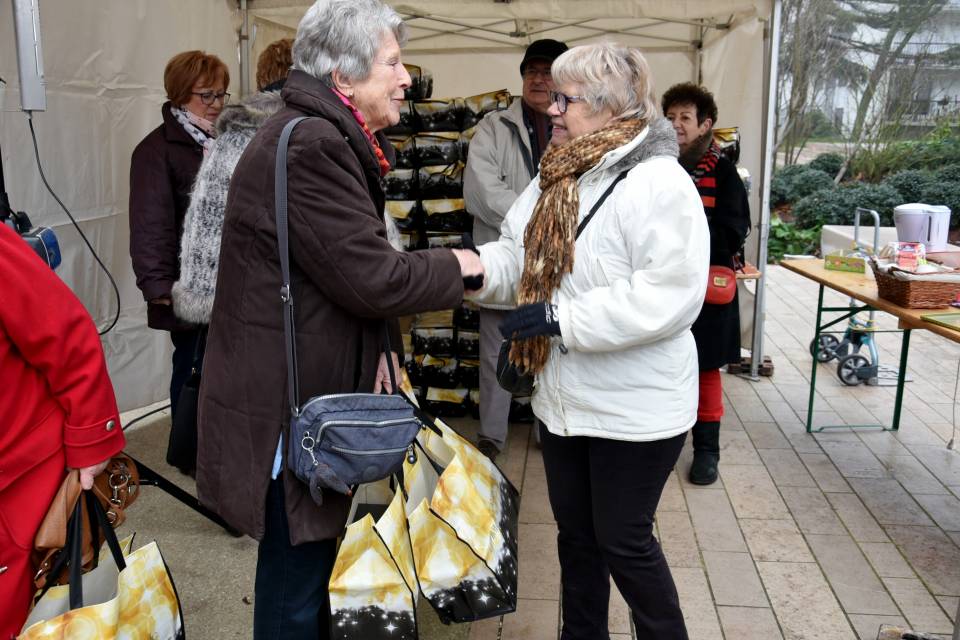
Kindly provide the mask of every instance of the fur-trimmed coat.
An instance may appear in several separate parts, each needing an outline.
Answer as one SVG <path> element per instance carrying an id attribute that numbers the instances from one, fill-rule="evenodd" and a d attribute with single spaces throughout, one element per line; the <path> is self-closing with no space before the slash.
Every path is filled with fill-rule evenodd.
<path id="1" fill-rule="evenodd" d="M 180 279 L 172 286 L 173 311 L 179 319 L 198 324 L 209 324 L 217 280 L 223 221 L 230 181 L 238 161 L 259 127 L 268 117 L 282 108 L 284 104 L 278 91 L 256 93 L 241 103 L 225 107 L 217 120 L 218 136 L 209 154 L 204 160 L 197 175 L 188 209 L 185 216 L 180 255 Z"/>

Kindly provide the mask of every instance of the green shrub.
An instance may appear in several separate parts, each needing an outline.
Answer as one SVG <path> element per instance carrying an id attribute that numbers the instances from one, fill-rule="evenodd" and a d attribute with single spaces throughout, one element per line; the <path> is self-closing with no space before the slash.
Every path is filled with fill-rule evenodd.
<path id="1" fill-rule="evenodd" d="M 884 179 L 882 183 L 888 185 L 896 190 L 901 196 L 902 203 L 922 202 L 922 193 L 935 181 L 935 177 L 932 172 L 924 170 L 905 170 L 891 175 Z"/>
<path id="2" fill-rule="evenodd" d="M 960 183 L 960 164 L 950 164 L 936 171 L 936 180 L 943 182 L 949 182 Z"/>
<path id="3" fill-rule="evenodd" d="M 844 157 L 839 153 L 832 152 L 819 155 L 807 165 L 811 169 L 815 169 L 824 172 L 832 178 L 838 174 L 844 162 Z"/>
<path id="4" fill-rule="evenodd" d="M 797 254 L 801 255 L 814 253 L 818 248 L 820 234 L 818 230 L 810 229 L 800 229 L 796 224 L 784 221 L 776 215 L 771 218 L 768 240 L 768 262 L 779 262 L 785 254 Z"/>
<path id="5" fill-rule="evenodd" d="M 832 177 L 822 171 L 810 168 L 806 165 L 791 165 L 775 173 L 771 186 L 771 201 L 774 206 L 796 202 L 817 190 L 834 187 Z"/>
<path id="6" fill-rule="evenodd" d="M 900 193 L 887 184 L 873 184 L 858 182 L 844 184 L 832 189 L 822 189 L 805 197 L 795 204 L 792 210 L 797 226 L 802 229 L 820 229 L 824 224 L 838 225 L 853 225 L 855 210 L 858 207 L 873 209 L 879 213 L 882 226 L 893 226 L 893 207 L 902 203 Z"/>
<path id="7" fill-rule="evenodd" d="M 775 206 L 781 205 L 790 202 L 788 198 L 791 191 L 794 177 L 798 174 L 806 170 L 806 166 L 794 164 L 779 168 L 775 171 L 771 184 L 771 203 Z"/>

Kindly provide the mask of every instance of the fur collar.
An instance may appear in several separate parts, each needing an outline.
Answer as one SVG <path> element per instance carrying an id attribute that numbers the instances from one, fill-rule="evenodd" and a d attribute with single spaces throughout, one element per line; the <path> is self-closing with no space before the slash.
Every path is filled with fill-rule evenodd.
<path id="1" fill-rule="evenodd" d="M 679 148 L 677 143 L 676 134 L 667 118 L 657 118 L 648 125 L 646 133 L 639 136 L 640 140 L 619 159 L 615 161 L 611 168 L 613 172 L 618 173 L 632 168 L 640 163 L 653 157 L 664 156 L 677 158 L 679 154 Z"/>
<path id="2" fill-rule="evenodd" d="M 278 91 L 269 91 L 252 94 L 239 103 L 228 105 L 223 109 L 216 123 L 218 135 L 228 132 L 243 129 L 257 129 L 265 120 L 283 107 L 284 103 Z"/>
<path id="3" fill-rule="evenodd" d="M 684 152 L 680 154 L 679 159 L 680 164 L 690 173 L 695 169 L 713 141 L 713 132 L 712 128 L 692 142 Z"/>

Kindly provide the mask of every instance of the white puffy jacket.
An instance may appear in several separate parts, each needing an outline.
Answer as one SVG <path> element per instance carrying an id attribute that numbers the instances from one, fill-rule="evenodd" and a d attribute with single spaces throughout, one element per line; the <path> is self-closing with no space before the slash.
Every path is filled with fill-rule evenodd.
<path id="1" fill-rule="evenodd" d="M 620 172 L 630 170 L 626 178 L 618 184 L 577 240 L 573 272 L 564 277 L 553 301 L 558 307 L 562 337 L 555 338 L 546 366 L 538 376 L 532 400 L 534 412 L 554 435 L 589 436 L 632 441 L 662 440 L 685 432 L 695 423 L 698 403 L 698 371 L 696 347 L 690 328 L 700 311 L 706 288 L 709 257 L 709 233 L 700 198 L 690 178 L 676 160 L 677 146 L 674 132 L 667 121 L 661 118 L 646 128 L 630 142 L 608 153 L 579 179 L 580 215 L 581 220 Z M 484 303 L 514 303 L 524 260 L 523 234 L 541 192 L 538 175 L 509 210 L 501 229 L 501 240 L 480 246 L 481 259 L 486 270 L 484 290 L 474 297 Z"/>

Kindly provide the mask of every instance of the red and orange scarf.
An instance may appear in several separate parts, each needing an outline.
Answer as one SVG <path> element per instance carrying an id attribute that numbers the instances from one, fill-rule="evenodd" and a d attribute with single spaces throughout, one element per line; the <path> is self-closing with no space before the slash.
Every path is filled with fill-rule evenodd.
<path id="1" fill-rule="evenodd" d="M 391 167 L 389 162 L 386 158 L 376 138 L 367 125 L 365 120 L 361 112 L 356 107 L 348 97 L 335 88 L 334 92 L 345 106 L 350 110 L 355 120 L 362 128 L 368 140 L 371 144 L 379 164 L 381 177 L 385 176 L 390 171 Z"/>

